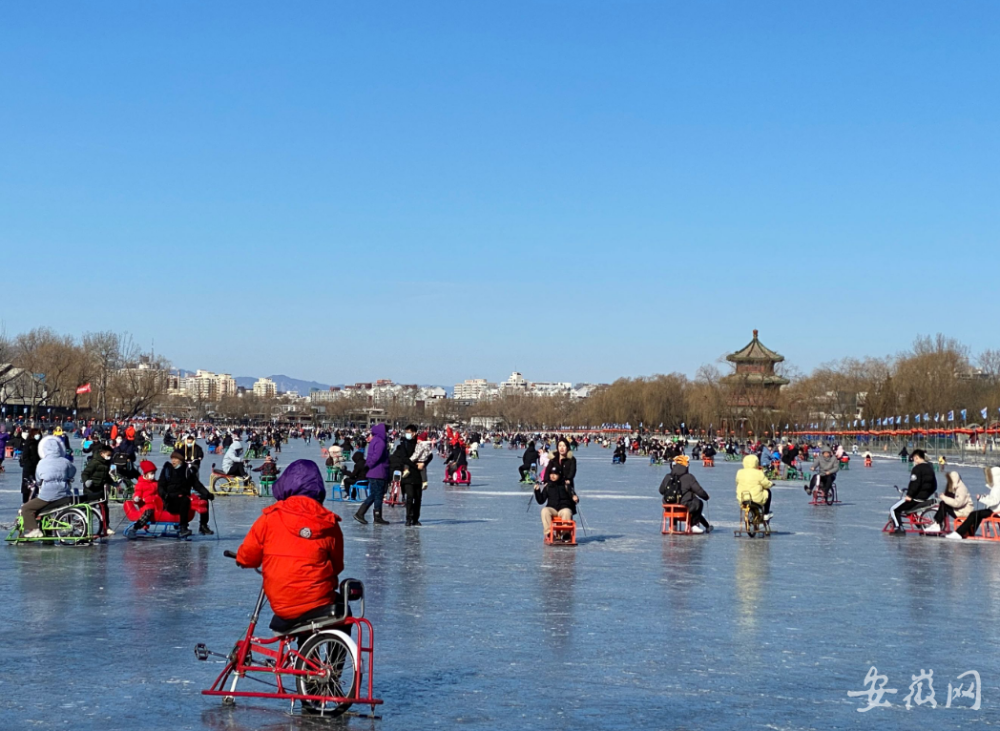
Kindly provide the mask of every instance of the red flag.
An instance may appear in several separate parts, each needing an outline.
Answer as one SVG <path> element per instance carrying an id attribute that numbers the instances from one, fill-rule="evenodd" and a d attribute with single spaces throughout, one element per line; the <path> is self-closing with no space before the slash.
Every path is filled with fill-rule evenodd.
<path id="1" fill-rule="evenodd" d="M 81 395 L 79 394 L 90 393 L 91 391 L 91 383 L 86 383 L 76 389 L 76 394 Z"/>

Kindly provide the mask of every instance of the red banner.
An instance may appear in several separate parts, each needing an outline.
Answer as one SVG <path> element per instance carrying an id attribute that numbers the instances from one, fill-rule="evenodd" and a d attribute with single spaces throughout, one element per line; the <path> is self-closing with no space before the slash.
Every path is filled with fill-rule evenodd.
<path id="1" fill-rule="evenodd" d="M 81 395 L 79 394 L 90 393 L 91 391 L 91 383 L 87 383 L 82 385 L 76 389 L 76 394 Z"/>

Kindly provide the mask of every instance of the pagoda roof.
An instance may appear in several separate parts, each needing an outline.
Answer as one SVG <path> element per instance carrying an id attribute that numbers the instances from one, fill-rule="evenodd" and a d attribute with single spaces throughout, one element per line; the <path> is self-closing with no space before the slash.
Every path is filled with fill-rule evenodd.
<path id="1" fill-rule="evenodd" d="M 758 330 L 753 330 L 753 339 L 745 347 L 738 351 L 726 356 L 727 361 L 736 363 L 743 362 L 751 362 L 755 361 L 776 363 L 784 361 L 784 356 L 768 348 L 762 344 L 758 338 Z"/>

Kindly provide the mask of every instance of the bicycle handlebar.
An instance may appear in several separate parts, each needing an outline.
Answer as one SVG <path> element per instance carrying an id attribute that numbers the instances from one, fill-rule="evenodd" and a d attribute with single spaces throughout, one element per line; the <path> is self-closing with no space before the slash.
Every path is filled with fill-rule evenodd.
<path id="1" fill-rule="evenodd" d="M 224 551 L 224 556 L 235 560 L 237 558 L 237 554 L 234 552 L 227 550 Z"/>

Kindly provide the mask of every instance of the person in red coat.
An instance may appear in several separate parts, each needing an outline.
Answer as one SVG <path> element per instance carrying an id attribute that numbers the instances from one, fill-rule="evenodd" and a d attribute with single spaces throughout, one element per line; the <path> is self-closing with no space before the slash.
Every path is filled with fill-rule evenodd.
<path id="1" fill-rule="evenodd" d="M 339 575 L 344 569 L 343 535 L 339 524 L 340 518 L 323 506 L 326 494 L 323 478 L 316 464 L 311 460 L 301 459 L 290 464 L 274 485 L 273 494 L 278 502 L 265 508 L 248 533 L 237 553 L 236 563 L 245 568 L 262 568 L 264 590 L 276 618 L 288 623 L 312 611 L 338 602 Z"/>
<path id="2" fill-rule="evenodd" d="M 154 463 L 145 459 L 140 464 L 141 478 L 136 482 L 132 499 L 126 502 L 123 507 L 127 517 L 135 522 L 132 528 L 139 531 L 154 522 L 171 523 L 181 522 L 178 515 L 167 512 L 158 491 L 157 469 Z M 194 519 L 195 514 L 208 515 L 208 503 L 199 496 L 192 494 L 188 520 Z"/>
<path id="3" fill-rule="evenodd" d="M 132 501 L 135 503 L 135 507 L 142 511 L 140 516 L 135 525 L 136 529 L 140 529 L 154 521 L 155 512 L 163 508 L 161 499 L 158 493 L 158 485 L 155 464 L 148 460 L 140 462 L 140 471 L 142 475 L 135 485 Z"/>

